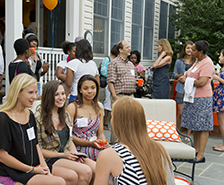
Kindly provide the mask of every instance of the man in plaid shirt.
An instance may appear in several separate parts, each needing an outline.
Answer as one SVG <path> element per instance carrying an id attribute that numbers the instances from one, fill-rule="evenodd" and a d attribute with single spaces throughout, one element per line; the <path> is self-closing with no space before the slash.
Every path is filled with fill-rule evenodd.
<path id="1" fill-rule="evenodd" d="M 135 71 L 135 67 L 132 62 L 130 62 L 127 57 L 131 54 L 130 53 L 131 49 L 129 43 L 126 41 L 120 41 L 117 45 L 117 49 L 119 53 L 117 57 L 111 61 L 108 65 L 107 74 L 107 80 L 109 88 L 110 91 L 113 98 L 112 99 L 112 103 L 116 101 L 118 99 L 124 96 L 133 96 L 133 93 L 136 92 L 136 85 L 137 75 Z"/>
<path id="2" fill-rule="evenodd" d="M 130 96 L 134 97 L 133 94 L 136 90 L 136 86 L 137 74 L 135 70 L 135 67 L 132 62 L 129 61 L 127 57 L 129 56 L 131 51 L 130 44 L 126 41 L 121 41 L 117 43 L 118 56 L 114 59 L 108 64 L 107 73 L 107 81 L 111 95 L 111 102 L 112 104 L 118 99 L 125 96 Z M 118 142 L 119 142 L 115 135 L 114 134 L 112 129 L 111 131 L 110 144 L 114 144 Z"/>

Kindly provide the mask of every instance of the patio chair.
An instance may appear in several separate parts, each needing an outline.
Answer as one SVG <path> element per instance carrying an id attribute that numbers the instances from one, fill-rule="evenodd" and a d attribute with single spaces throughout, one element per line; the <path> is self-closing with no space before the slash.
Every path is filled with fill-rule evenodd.
<path id="1" fill-rule="evenodd" d="M 183 134 L 177 129 L 177 131 L 181 139 L 183 136 L 182 142 L 159 141 L 156 142 L 158 142 L 164 146 L 170 156 L 172 162 L 174 167 L 174 172 L 181 174 L 187 177 L 191 178 L 192 181 L 194 181 L 195 162 L 194 161 L 195 155 L 195 151 L 192 139 L 189 137 Z M 161 121 L 167 121 L 172 122 L 176 124 L 176 103 L 174 100 L 168 99 L 147 99 L 135 98 L 136 100 L 140 102 L 144 109 L 145 113 L 146 119 Z M 175 164 L 176 161 L 186 162 L 190 162 L 192 165 L 191 175 L 181 172 L 177 170 L 177 166 Z M 186 137 L 190 139 L 190 142 L 186 142 L 185 139 Z"/>

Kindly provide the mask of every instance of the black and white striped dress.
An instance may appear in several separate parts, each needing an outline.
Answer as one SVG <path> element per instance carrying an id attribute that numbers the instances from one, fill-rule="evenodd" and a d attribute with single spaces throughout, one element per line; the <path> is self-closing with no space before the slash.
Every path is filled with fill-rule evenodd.
<path id="1" fill-rule="evenodd" d="M 113 179 L 114 185 L 147 185 L 147 182 L 143 172 L 138 161 L 134 155 L 124 146 L 118 143 L 112 146 L 114 149 L 118 154 L 122 160 L 123 162 L 123 170 L 119 176 L 117 177 L 113 177 Z"/>

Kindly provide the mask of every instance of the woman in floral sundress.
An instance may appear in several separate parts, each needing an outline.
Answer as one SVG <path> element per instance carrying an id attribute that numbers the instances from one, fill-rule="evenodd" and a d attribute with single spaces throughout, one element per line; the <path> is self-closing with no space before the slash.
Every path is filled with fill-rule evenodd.
<path id="1" fill-rule="evenodd" d="M 75 144 L 78 151 L 87 154 L 88 157 L 96 161 L 99 154 L 103 149 L 108 147 L 110 145 L 104 143 L 106 139 L 103 130 L 103 108 L 98 105 L 98 101 L 99 87 L 98 83 L 94 77 L 90 75 L 85 75 L 80 78 L 78 85 L 78 95 L 77 97 L 78 99 L 76 103 L 74 102 L 70 103 L 66 109 L 70 115 L 72 122 L 74 123 L 73 128 L 73 141 Z M 103 143 L 104 145 L 100 144 Z"/>
<path id="2" fill-rule="evenodd" d="M 219 75 L 213 75 L 213 79 L 218 80 L 220 83 L 216 88 L 213 95 L 213 112 L 217 112 L 218 122 L 220 126 L 220 130 L 222 135 L 223 141 L 223 143 L 215 146 L 213 146 L 213 149 L 217 151 L 224 152 L 224 69 L 223 67 Z M 224 64 L 224 49 L 222 50 L 221 50 L 219 58 L 221 64 Z"/>

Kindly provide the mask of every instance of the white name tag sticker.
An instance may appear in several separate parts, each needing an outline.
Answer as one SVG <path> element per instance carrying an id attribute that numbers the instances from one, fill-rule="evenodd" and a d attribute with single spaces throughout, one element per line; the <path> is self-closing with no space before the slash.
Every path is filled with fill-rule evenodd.
<path id="1" fill-rule="evenodd" d="M 197 67 L 194 67 L 191 72 L 194 73 L 197 69 Z"/>
<path id="2" fill-rule="evenodd" d="M 135 75 L 135 70 L 130 70 L 131 73 L 134 77 Z"/>
<path id="3" fill-rule="evenodd" d="M 88 118 L 83 118 L 85 117 L 77 119 L 77 127 L 87 127 L 88 125 Z"/>
<path id="4" fill-rule="evenodd" d="M 72 137 L 72 131 L 73 127 L 69 126 L 69 129 L 70 137 Z"/>
<path id="5" fill-rule="evenodd" d="M 34 138 L 35 140 L 35 136 L 34 127 L 30 127 L 32 128 L 27 129 L 27 132 L 29 141 L 33 140 Z"/>

